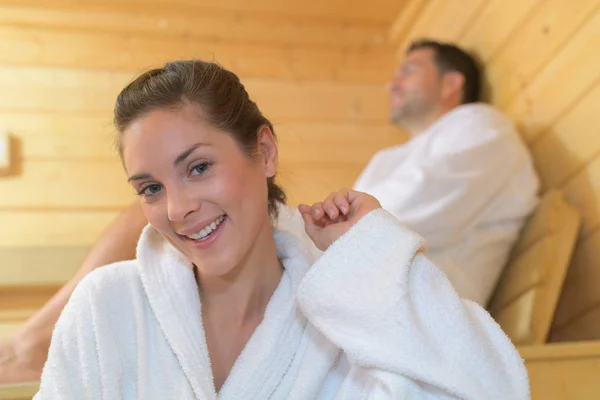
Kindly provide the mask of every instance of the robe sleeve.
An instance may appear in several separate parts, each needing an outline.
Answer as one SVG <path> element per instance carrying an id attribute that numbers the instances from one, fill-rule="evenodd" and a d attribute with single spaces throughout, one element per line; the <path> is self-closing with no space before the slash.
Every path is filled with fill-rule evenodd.
<path id="1" fill-rule="evenodd" d="M 326 337 L 344 352 L 351 366 L 350 376 L 363 382 L 370 382 L 371 398 L 398 399 L 414 394 L 430 399 L 529 399 L 529 384 L 524 364 L 514 346 L 488 313 L 473 302 L 459 298 L 446 276 L 424 256 L 422 239 L 404 227 L 386 211 L 379 209 L 368 214 L 331 246 L 313 266 L 302 281 L 297 293 L 300 308 L 314 326 Z"/>
<path id="2" fill-rule="evenodd" d="M 85 277 L 76 288 L 60 316 L 53 333 L 47 361 L 43 370 L 39 392 L 34 396 L 34 400 L 59 399 L 104 399 L 101 381 L 101 374 L 96 342 L 93 315 L 89 293 Z"/>

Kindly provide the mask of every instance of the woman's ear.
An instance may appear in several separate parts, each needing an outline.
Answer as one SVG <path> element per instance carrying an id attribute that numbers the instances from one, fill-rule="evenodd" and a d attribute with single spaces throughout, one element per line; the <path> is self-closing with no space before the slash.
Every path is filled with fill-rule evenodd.
<path id="1" fill-rule="evenodd" d="M 265 169 L 265 176 L 268 178 L 275 176 L 278 164 L 278 148 L 274 134 L 268 125 L 263 125 L 260 129 L 258 135 L 258 142 L 260 157 Z"/>

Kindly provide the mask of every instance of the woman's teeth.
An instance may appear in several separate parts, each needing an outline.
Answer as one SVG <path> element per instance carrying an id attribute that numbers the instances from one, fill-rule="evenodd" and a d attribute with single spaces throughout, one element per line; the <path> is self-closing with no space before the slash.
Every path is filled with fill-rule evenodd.
<path id="1" fill-rule="evenodd" d="M 226 217 L 222 215 L 214 221 L 202 229 L 199 233 L 191 235 L 187 235 L 188 238 L 195 240 L 206 240 L 211 233 L 222 223 L 225 218 Z"/>

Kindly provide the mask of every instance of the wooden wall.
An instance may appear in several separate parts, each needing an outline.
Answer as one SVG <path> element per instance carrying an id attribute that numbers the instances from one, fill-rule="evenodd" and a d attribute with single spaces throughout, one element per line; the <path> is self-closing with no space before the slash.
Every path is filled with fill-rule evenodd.
<path id="1" fill-rule="evenodd" d="M 279 133 L 281 154 L 280 181 L 288 191 L 291 203 L 316 200 L 341 186 L 350 186 L 374 150 L 403 141 L 404 137 L 387 123 L 387 98 L 384 85 L 395 64 L 393 48 L 387 42 L 387 30 L 403 1 L 373 0 L 367 5 L 357 0 L 255 0 L 87 0 L 0 0 L 0 129 L 10 131 L 16 149 L 13 175 L 0 178 L 0 286 L 60 284 L 70 277 L 90 245 L 116 213 L 134 201 L 133 190 L 125 183 L 124 174 L 112 147 L 111 108 L 119 90 L 139 72 L 176 58 L 214 59 L 240 75 L 247 88 Z"/>
<path id="2" fill-rule="evenodd" d="M 488 98 L 516 121 L 535 159 L 545 189 L 560 188 L 570 203 L 577 207 L 583 215 L 583 226 L 574 259 L 569 271 L 554 323 L 552 340 L 580 340 L 600 338 L 600 162 L 600 54 L 600 0 L 409 0 L 391 28 L 391 37 L 400 52 L 411 39 L 425 36 L 455 42 L 475 52 L 486 67 Z"/>

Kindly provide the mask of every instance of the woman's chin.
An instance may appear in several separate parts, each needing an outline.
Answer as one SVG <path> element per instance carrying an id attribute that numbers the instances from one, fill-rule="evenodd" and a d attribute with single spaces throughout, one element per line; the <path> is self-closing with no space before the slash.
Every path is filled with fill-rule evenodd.
<path id="1" fill-rule="evenodd" d="M 197 270 L 200 277 L 204 279 L 219 278 L 228 276 L 235 269 L 233 263 L 226 260 L 221 257 L 216 258 L 210 257 L 196 257 L 192 254 L 188 254 L 188 257 L 196 267 Z"/>

